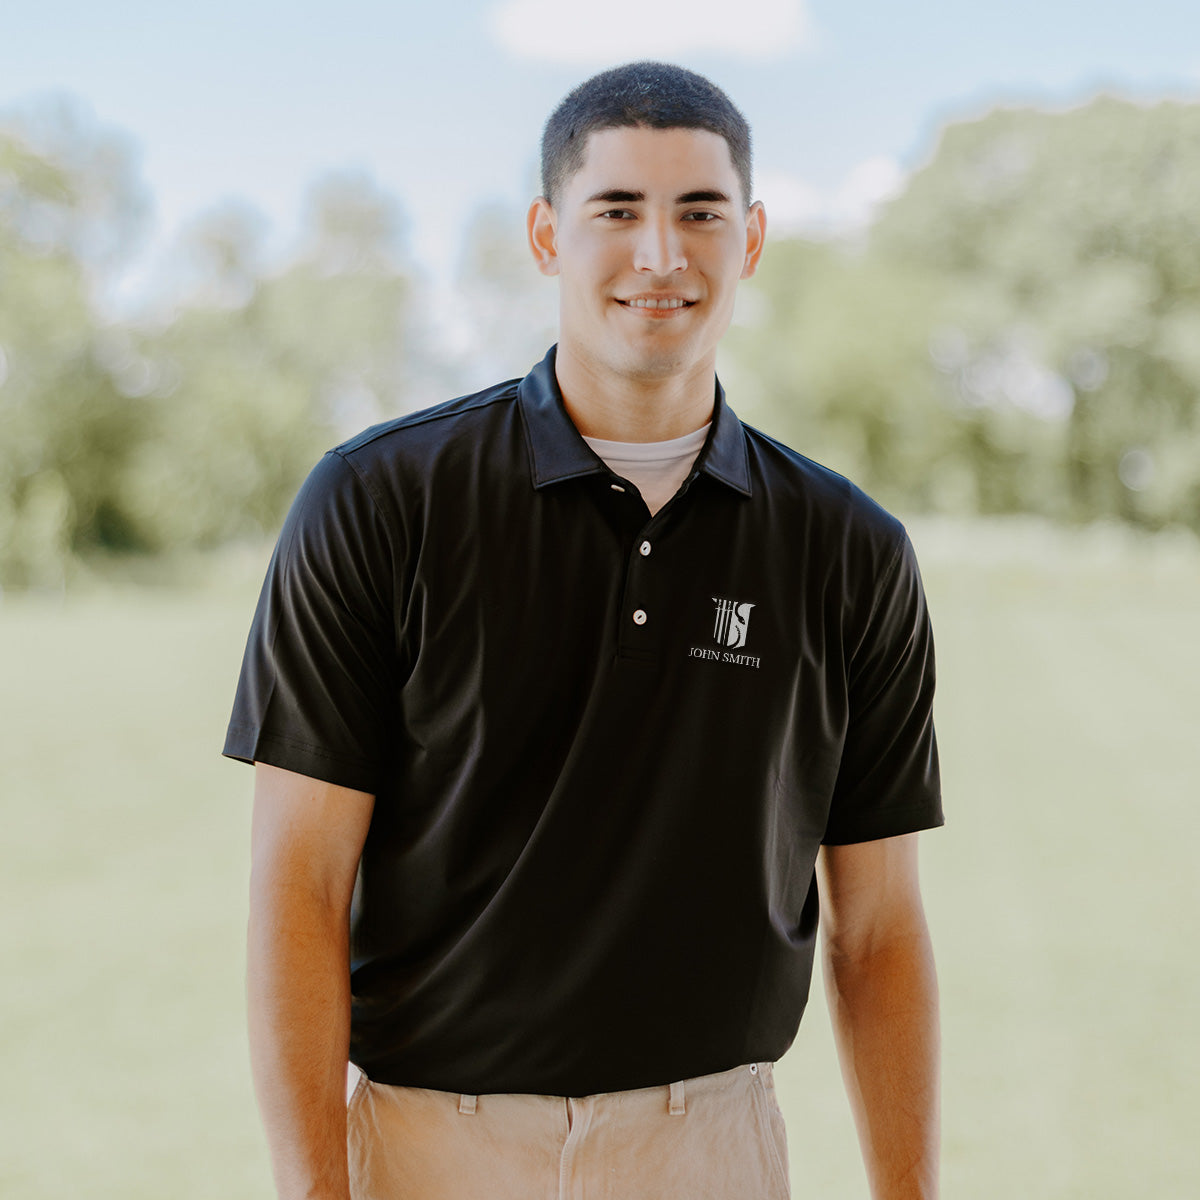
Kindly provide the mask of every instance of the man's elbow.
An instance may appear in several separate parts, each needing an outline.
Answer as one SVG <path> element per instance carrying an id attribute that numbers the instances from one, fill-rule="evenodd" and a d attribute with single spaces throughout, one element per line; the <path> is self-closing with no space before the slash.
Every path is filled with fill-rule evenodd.
<path id="1" fill-rule="evenodd" d="M 918 899 L 916 903 L 897 906 L 896 910 L 866 926 L 834 933 L 828 930 L 823 931 L 823 958 L 826 968 L 838 974 L 874 973 L 891 968 L 913 968 L 933 970 L 932 941 L 923 909 Z"/>

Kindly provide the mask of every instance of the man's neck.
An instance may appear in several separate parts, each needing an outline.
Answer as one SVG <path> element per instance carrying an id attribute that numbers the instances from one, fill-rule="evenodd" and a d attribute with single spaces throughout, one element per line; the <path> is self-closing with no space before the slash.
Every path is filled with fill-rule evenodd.
<path id="1" fill-rule="evenodd" d="M 582 435 L 614 442 L 660 442 L 683 436 L 703 426 L 713 418 L 715 388 L 715 367 L 710 362 L 685 376 L 646 380 L 600 375 L 587 363 L 559 345 L 555 365 L 556 377 L 568 414 Z"/>

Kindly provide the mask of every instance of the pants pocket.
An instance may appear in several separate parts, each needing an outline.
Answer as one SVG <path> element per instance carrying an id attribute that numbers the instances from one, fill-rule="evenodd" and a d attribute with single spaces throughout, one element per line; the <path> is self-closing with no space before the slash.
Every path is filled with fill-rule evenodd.
<path id="1" fill-rule="evenodd" d="M 760 1063 L 752 1081 L 752 1089 L 764 1152 L 771 1163 L 780 1188 L 779 1194 L 782 1200 L 790 1200 L 790 1188 L 788 1150 L 785 1118 L 778 1104 L 773 1081 L 773 1063 Z"/>

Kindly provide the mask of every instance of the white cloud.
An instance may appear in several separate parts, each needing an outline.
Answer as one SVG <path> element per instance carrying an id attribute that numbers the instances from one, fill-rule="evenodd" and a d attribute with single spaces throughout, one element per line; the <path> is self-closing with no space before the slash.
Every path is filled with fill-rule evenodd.
<path id="1" fill-rule="evenodd" d="M 894 197 L 903 189 L 905 177 L 900 165 L 892 158 L 877 156 L 865 160 L 854 167 L 835 189 L 824 191 L 787 172 L 765 169 L 755 174 L 755 196 L 763 201 L 767 212 L 769 232 L 822 237 L 858 233 L 870 225 L 880 205 Z"/>
<path id="2" fill-rule="evenodd" d="M 803 231 L 825 223 L 826 199 L 818 188 L 797 177 L 781 171 L 764 169 L 754 173 L 754 197 L 762 201 L 767 213 L 769 234 Z"/>
<path id="3" fill-rule="evenodd" d="M 884 156 L 876 156 L 861 162 L 849 174 L 834 198 L 833 214 L 839 223 L 850 228 L 862 228 L 870 224 L 878 208 L 903 190 L 905 179 L 902 169 L 896 161 Z"/>
<path id="4" fill-rule="evenodd" d="M 778 59 L 813 44 L 813 29 L 804 0 L 746 0 L 735 6 L 724 0 L 651 0 L 632 9 L 618 9 L 589 0 L 506 0 L 490 9 L 487 17 L 492 35 L 502 48 L 516 56 L 572 65 L 594 65 L 644 59 L 672 59 L 694 54 L 709 53 L 750 60 Z"/>

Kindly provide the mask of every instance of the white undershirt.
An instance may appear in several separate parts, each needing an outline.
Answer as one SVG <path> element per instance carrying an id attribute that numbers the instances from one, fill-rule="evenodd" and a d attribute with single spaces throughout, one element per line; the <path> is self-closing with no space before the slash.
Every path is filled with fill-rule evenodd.
<path id="1" fill-rule="evenodd" d="M 710 423 L 693 432 L 667 441 L 643 443 L 625 443 L 585 437 L 585 441 L 610 469 L 636 486 L 652 515 L 664 506 L 674 495 L 687 477 L 704 444 L 710 427 Z"/>

